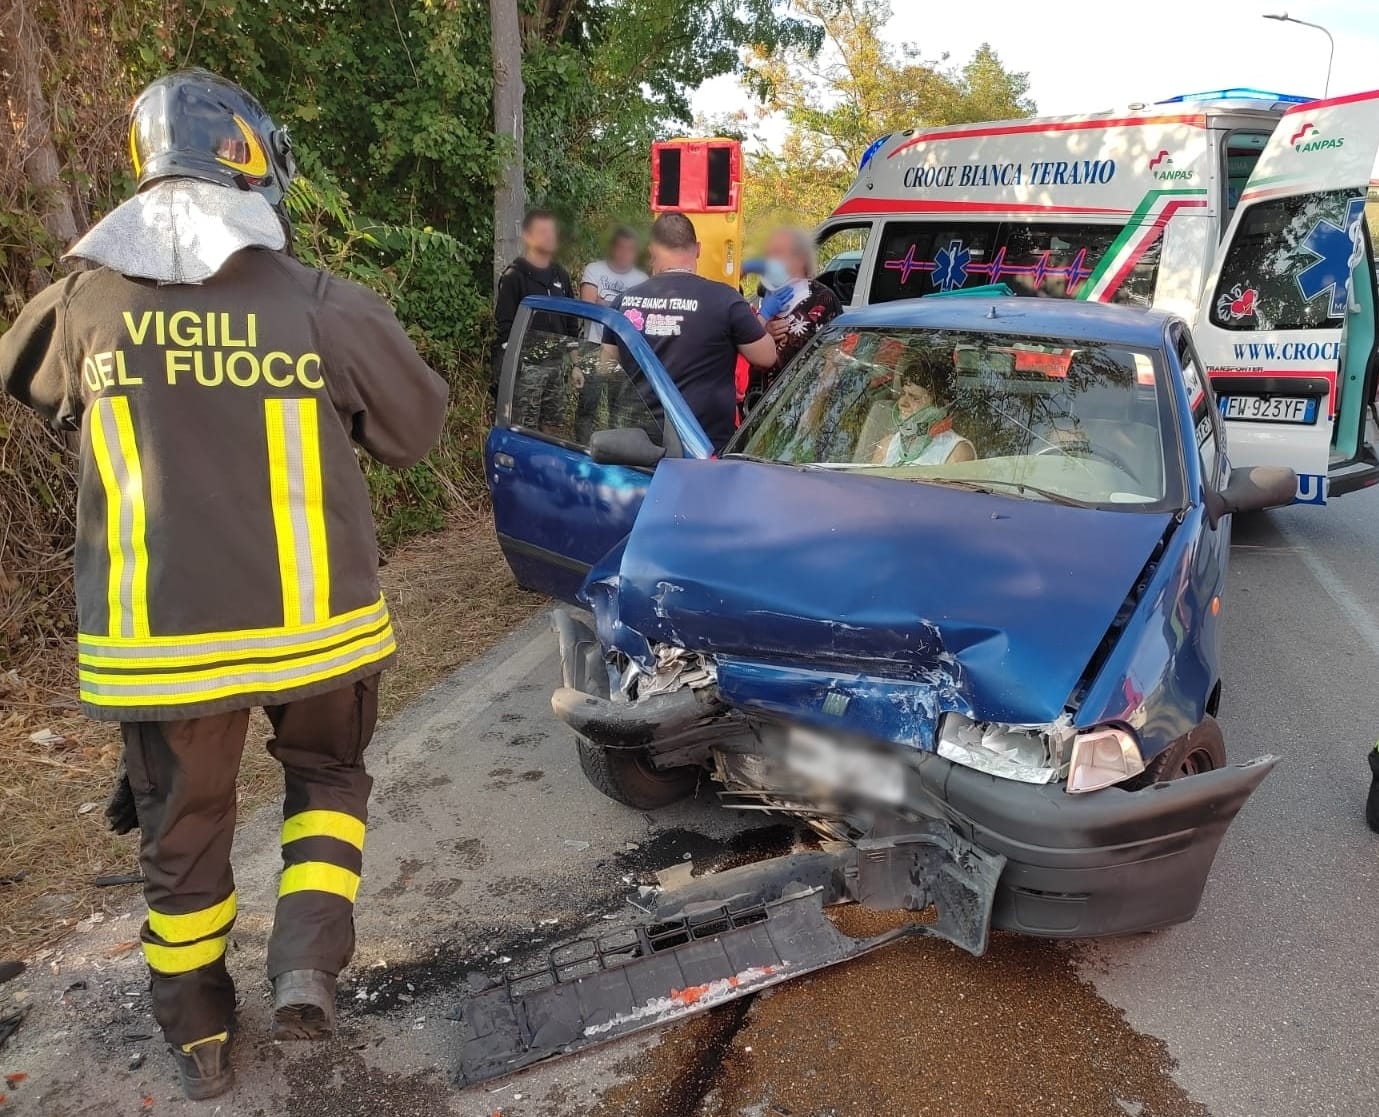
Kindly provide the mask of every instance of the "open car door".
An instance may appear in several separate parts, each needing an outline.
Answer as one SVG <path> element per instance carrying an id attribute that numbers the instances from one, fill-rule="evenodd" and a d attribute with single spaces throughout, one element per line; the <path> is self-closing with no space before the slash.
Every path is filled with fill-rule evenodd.
<path id="1" fill-rule="evenodd" d="M 652 470 L 595 463 L 588 447 L 595 432 L 640 427 L 669 456 L 710 457 L 712 444 L 639 332 L 621 314 L 598 305 L 562 298 L 535 297 L 524 300 L 515 321 L 500 378 L 495 425 L 487 439 L 485 464 L 500 545 L 519 584 L 572 603 L 591 566 L 628 536 L 641 505 Z M 607 357 L 604 342 L 616 339 L 621 358 Z"/>
<path id="2" fill-rule="evenodd" d="M 1375 392 L 1375 273 L 1363 209 L 1379 151 L 1379 90 L 1294 106 L 1284 115 L 1246 183 L 1202 298 L 1193 335 L 1224 417 L 1230 461 L 1234 466 L 1287 466 L 1299 475 L 1298 502 L 1323 504 L 1331 496 L 1379 482 L 1379 460 L 1366 440 L 1366 414 Z"/>

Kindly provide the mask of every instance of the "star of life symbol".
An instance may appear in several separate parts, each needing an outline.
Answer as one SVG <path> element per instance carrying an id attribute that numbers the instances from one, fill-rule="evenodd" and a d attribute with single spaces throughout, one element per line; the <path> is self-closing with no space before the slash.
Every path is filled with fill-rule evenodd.
<path id="1" fill-rule="evenodd" d="M 972 257 L 971 251 L 964 247 L 962 240 L 954 240 L 936 253 L 933 280 L 935 286 L 945 292 L 960 288 L 966 283 L 968 270 Z"/>
<path id="2" fill-rule="evenodd" d="M 809 327 L 809 322 L 805 317 L 797 313 L 792 313 L 786 321 L 787 332 L 794 337 L 803 337 L 808 333 Z"/>
<path id="3" fill-rule="evenodd" d="M 1348 304 L 1350 275 L 1362 256 L 1359 223 L 1363 218 L 1365 197 L 1350 199 L 1342 227 L 1324 218 L 1318 221 L 1301 241 L 1301 245 L 1317 259 L 1297 273 L 1295 281 L 1304 299 L 1309 301 L 1329 292 L 1328 318 L 1344 318 Z"/>

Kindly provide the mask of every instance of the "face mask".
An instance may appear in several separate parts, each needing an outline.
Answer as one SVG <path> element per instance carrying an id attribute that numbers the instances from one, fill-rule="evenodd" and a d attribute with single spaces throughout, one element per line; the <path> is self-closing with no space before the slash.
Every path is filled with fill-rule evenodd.
<path id="1" fill-rule="evenodd" d="M 768 291 L 773 291 L 788 285 L 792 281 L 787 266 L 779 260 L 774 258 L 769 258 L 764 261 L 761 278 L 761 286 Z"/>

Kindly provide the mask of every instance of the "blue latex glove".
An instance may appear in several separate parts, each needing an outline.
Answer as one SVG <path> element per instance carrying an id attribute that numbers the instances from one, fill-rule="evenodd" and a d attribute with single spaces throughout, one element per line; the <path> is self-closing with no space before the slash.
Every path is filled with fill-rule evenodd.
<path id="1" fill-rule="evenodd" d="M 788 309 L 793 301 L 794 293 L 792 286 L 786 286 L 772 292 L 763 299 L 759 307 L 759 313 L 764 319 L 768 320 L 778 317 Z"/>
<path id="2" fill-rule="evenodd" d="M 762 258 L 756 258 L 744 261 L 741 267 L 741 272 L 744 276 L 749 275 L 763 275 L 766 261 Z"/>

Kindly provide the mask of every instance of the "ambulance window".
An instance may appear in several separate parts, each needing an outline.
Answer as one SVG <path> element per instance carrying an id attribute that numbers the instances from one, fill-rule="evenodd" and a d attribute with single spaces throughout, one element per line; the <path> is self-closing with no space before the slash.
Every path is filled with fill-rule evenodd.
<path id="1" fill-rule="evenodd" d="M 831 289 L 844 307 L 852 304 L 867 246 L 873 227 L 871 221 L 862 224 L 830 228 L 817 243 L 818 280 Z"/>
<path id="2" fill-rule="evenodd" d="M 1230 217 L 1233 213 L 1245 188 L 1247 181 L 1271 136 L 1269 132 L 1232 132 L 1223 140 L 1224 150 L 1226 204 L 1221 228 L 1223 237 Z"/>
<path id="3" fill-rule="evenodd" d="M 893 222 L 885 226 L 873 272 L 869 302 L 878 303 L 918 297 L 993 282 L 988 276 L 999 225 L 994 222 L 935 222 Z"/>
<path id="4" fill-rule="evenodd" d="M 1229 246 L 1210 308 L 1211 323 L 1225 330 L 1240 331 L 1339 329 L 1348 299 L 1350 261 L 1353 249 L 1348 230 L 1361 219 L 1365 196 L 1361 190 L 1337 190 L 1256 202 L 1245 210 Z"/>
<path id="5" fill-rule="evenodd" d="M 990 283 L 1005 283 L 1018 295 L 1061 298 L 1076 297 L 1094 279 L 1098 266 L 1124 231 L 1120 225 L 1053 223 L 933 223 L 893 223 L 886 227 L 872 282 L 871 302 L 881 302 Z M 1126 251 L 1132 266 L 1109 294 L 1109 302 L 1147 307 L 1151 303 L 1159 262 L 1161 237 L 1151 234 L 1146 243 Z"/>

